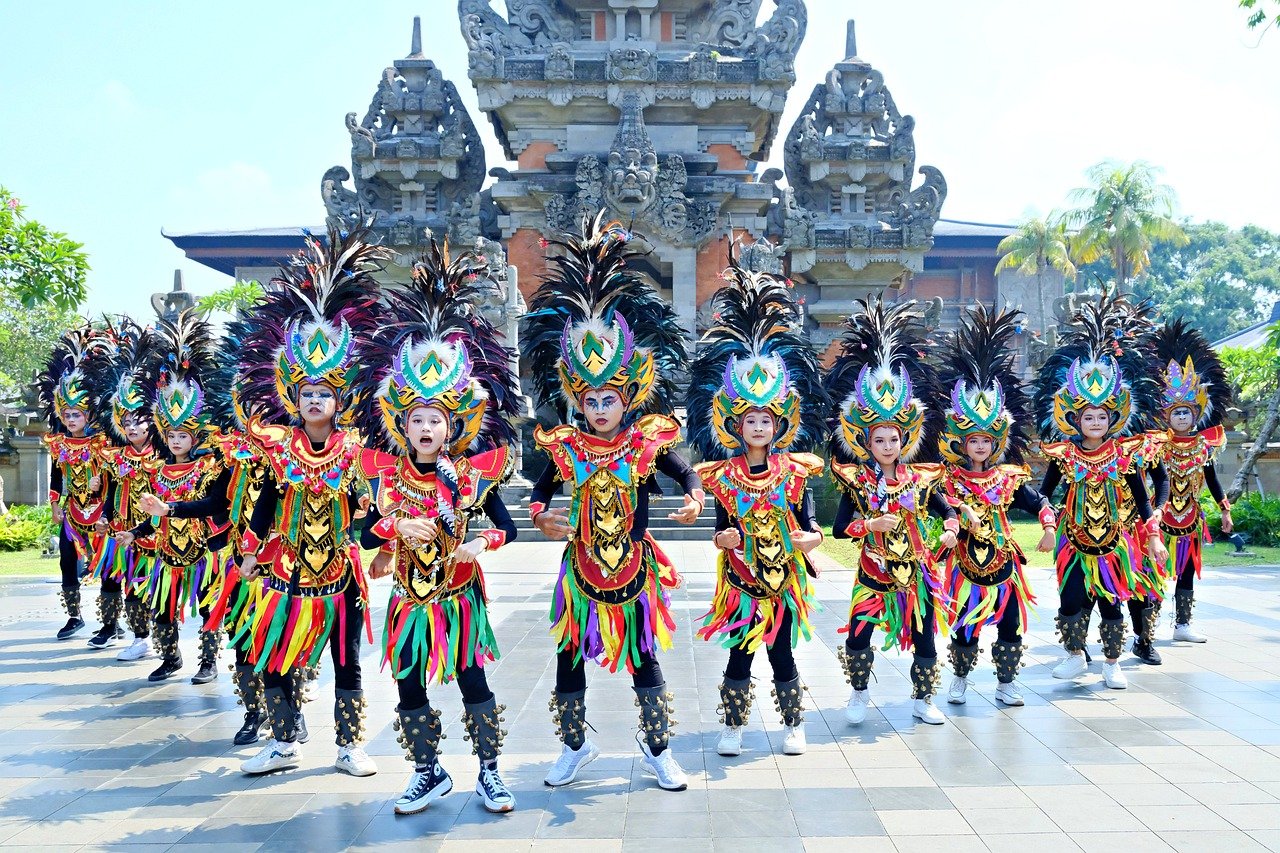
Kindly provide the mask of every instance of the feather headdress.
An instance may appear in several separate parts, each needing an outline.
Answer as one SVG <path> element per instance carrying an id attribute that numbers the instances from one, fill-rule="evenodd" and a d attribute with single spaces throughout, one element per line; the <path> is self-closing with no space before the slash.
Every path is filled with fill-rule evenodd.
<path id="1" fill-rule="evenodd" d="M 1159 328 L 1156 333 L 1154 346 L 1163 389 L 1163 398 L 1160 403 L 1160 410 L 1166 421 L 1174 409 L 1184 406 L 1192 410 L 1196 427 L 1204 428 L 1221 422 L 1232 400 L 1232 393 L 1221 359 L 1201 332 L 1189 326 L 1183 318 L 1176 318 Z"/>

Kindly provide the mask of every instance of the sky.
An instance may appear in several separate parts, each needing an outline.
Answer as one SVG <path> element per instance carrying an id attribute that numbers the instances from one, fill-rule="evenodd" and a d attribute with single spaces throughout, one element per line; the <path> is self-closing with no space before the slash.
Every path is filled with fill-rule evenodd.
<path id="1" fill-rule="evenodd" d="M 486 143 L 489 168 L 506 164 L 475 102 L 453 0 L 176 3 L 0 0 L 0 182 L 21 198 L 32 217 L 85 243 L 92 268 L 87 312 L 123 311 L 149 317 L 149 294 L 169 289 L 175 268 L 183 270 L 187 289 L 203 294 L 231 283 L 229 278 L 187 260 L 161 233 L 322 224 L 320 177 L 331 165 L 351 166 L 345 113 L 364 115 L 384 67 L 408 52 L 413 15 L 423 16 L 424 51 L 459 88 Z M 896 0 L 892 3 L 809 0 L 809 27 L 780 129 L 788 131 L 811 90 L 844 55 L 845 19 L 856 18 L 859 55 L 880 70 L 901 111 L 915 116 L 918 163 L 939 166 L 950 185 L 944 218 L 1006 224 L 1064 207 L 1091 165 L 1106 159 L 1149 161 L 1177 193 L 1179 216 L 1280 229 L 1280 166 L 1280 31 L 1263 36 L 1248 30 L 1234 0 L 1085 0 L 1053 4 L 1020 0 Z M 781 167 L 779 142 L 768 165 Z M 762 0 L 762 21 L 774 1 Z"/>

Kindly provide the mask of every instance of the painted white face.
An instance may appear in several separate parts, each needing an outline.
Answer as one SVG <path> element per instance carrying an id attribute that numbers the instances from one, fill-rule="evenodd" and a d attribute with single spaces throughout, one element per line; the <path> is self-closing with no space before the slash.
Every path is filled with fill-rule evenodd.
<path id="1" fill-rule="evenodd" d="M 175 458 L 188 458 L 194 443 L 192 434 L 184 430 L 171 430 L 166 431 L 166 445 Z"/>
<path id="2" fill-rule="evenodd" d="M 335 391 L 330 386 L 322 384 L 315 385 L 309 384 L 303 384 L 299 390 L 299 409 L 303 422 L 308 425 L 314 425 L 327 424 L 332 422 L 336 412 L 337 397 Z"/>
<path id="3" fill-rule="evenodd" d="M 440 453 L 448 437 L 449 421 L 445 413 L 435 406 L 419 406 L 410 412 L 406 421 L 406 432 L 410 446 L 415 453 L 433 459 Z"/>
<path id="4" fill-rule="evenodd" d="M 1169 418 L 1170 427 L 1178 434 L 1187 434 L 1194 428 L 1195 422 L 1195 415 L 1192 409 L 1187 406 L 1178 406 L 1171 411 Z"/>
<path id="5" fill-rule="evenodd" d="M 75 436 L 81 435 L 87 427 L 87 415 L 83 410 L 72 408 L 68 408 L 61 410 L 59 414 L 60 419 L 68 432 Z"/>
<path id="6" fill-rule="evenodd" d="M 990 460 L 995 446 L 990 436 L 984 435 L 972 435 L 965 440 L 964 451 L 973 463 L 985 463 Z"/>
<path id="7" fill-rule="evenodd" d="M 760 409 L 751 409 L 742 416 L 739 428 L 739 432 L 748 447 L 754 449 L 766 449 L 771 446 L 775 436 L 777 427 L 775 419 L 770 412 Z"/>
<path id="8" fill-rule="evenodd" d="M 882 469 L 892 470 L 898 463 L 901 456 L 902 444 L 902 433 L 894 426 L 879 426 L 872 429 L 870 436 L 871 455 Z"/>
<path id="9" fill-rule="evenodd" d="M 124 434 L 129 443 L 136 448 L 140 449 L 148 442 L 149 438 L 147 425 L 145 420 L 139 417 L 131 416 L 123 419 Z"/>
<path id="10" fill-rule="evenodd" d="M 583 413 L 592 432 L 608 436 L 618 429 L 626 411 L 620 394 L 613 390 L 593 390 L 585 393 L 582 399 Z"/>
<path id="11" fill-rule="evenodd" d="M 1106 410 L 1098 407 L 1088 407 L 1080 414 L 1080 432 L 1086 439 L 1100 440 L 1106 437 L 1110 424 L 1110 415 Z"/>

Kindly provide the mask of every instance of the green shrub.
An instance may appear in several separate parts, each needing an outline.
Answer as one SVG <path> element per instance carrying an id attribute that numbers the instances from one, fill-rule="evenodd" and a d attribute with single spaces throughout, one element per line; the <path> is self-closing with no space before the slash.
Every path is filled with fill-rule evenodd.
<path id="1" fill-rule="evenodd" d="M 1255 493 L 1242 496 L 1232 507 L 1232 518 L 1235 532 L 1243 534 L 1249 544 L 1260 546 L 1280 546 L 1280 496 L 1263 497 Z M 1216 537 L 1221 535 L 1221 512 L 1211 498 L 1205 497 L 1202 501 L 1209 529 Z"/>
<path id="2" fill-rule="evenodd" d="M 10 507 L 10 513 L 0 517 L 0 551 L 17 551 L 46 547 L 50 537 L 56 534 L 56 526 L 53 522 L 51 508 L 47 506 L 37 507 L 16 505 Z"/>

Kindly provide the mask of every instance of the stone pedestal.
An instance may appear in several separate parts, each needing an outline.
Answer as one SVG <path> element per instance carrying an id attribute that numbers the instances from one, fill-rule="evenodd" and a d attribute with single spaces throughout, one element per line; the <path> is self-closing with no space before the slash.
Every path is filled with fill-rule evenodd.
<path id="1" fill-rule="evenodd" d="M 6 482 L 5 498 L 9 503 L 18 504 L 45 505 L 48 501 L 50 462 L 49 452 L 40 435 L 19 435 L 11 438 L 10 442 L 14 449 L 17 460 L 17 475 L 14 482 Z"/>

